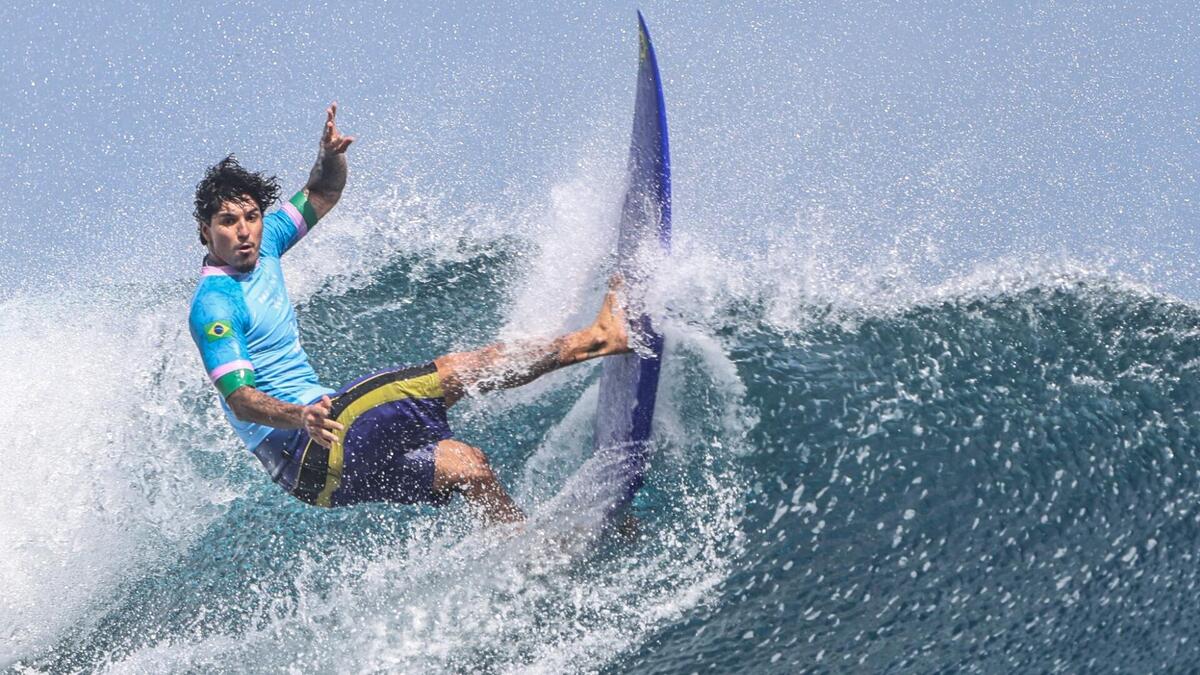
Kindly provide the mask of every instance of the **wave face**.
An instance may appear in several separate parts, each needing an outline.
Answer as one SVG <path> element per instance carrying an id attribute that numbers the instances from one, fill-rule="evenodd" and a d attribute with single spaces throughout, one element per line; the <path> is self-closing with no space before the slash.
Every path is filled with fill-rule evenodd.
<path id="1" fill-rule="evenodd" d="M 641 522 L 636 535 L 580 533 L 564 526 L 555 498 L 570 483 L 594 479 L 589 459 L 598 370 L 593 363 L 552 374 L 525 388 L 468 401 L 453 418 L 460 437 L 484 447 L 533 520 L 521 534 L 480 531 L 459 503 L 441 511 L 373 505 L 330 511 L 307 508 L 279 494 L 225 426 L 183 326 L 189 283 L 4 300 L 0 331 L 4 371 L 25 383 L 22 421 L 3 451 L 6 554 L 0 572 L 0 665 L 28 671 L 189 672 L 235 668 L 246 671 L 557 672 L 1037 671 L 1182 669 L 1197 662 L 1197 612 L 1191 609 L 1198 535 L 1200 317 L 1194 308 L 1097 274 L 1036 270 L 1001 283 L 981 270 L 974 280 L 908 301 L 842 302 L 798 292 L 780 275 L 714 261 L 685 244 L 657 287 L 668 341 L 655 431 L 658 444 L 649 479 L 634 508 Z M 428 251 L 389 242 L 350 271 L 330 272 L 321 250 L 360 240 L 362 232 L 319 232 L 288 268 L 307 348 L 325 379 L 335 384 L 384 365 L 414 362 L 529 329 L 544 334 L 579 324 L 594 308 L 605 279 L 602 236 L 593 256 L 570 242 L 612 214 L 577 221 L 563 240 L 499 236 L 469 240 L 448 226 Z"/>
<path id="2" fill-rule="evenodd" d="M 743 313 L 724 339 L 745 390 L 743 401 L 760 417 L 744 443 L 751 453 L 737 462 L 753 480 L 739 527 L 747 544 L 712 602 L 671 627 L 624 664 L 637 671 L 676 672 L 682 654 L 695 666 L 785 672 L 808 668 L 884 672 L 950 670 L 1027 672 L 1120 669 L 1155 671 L 1195 664 L 1197 616 L 1189 592 L 1198 581 L 1193 560 L 1200 518 L 1194 508 L 1198 485 L 1200 333 L 1195 310 L 1107 283 L 1071 281 L 981 296 L 970 295 L 845 322 L 824 316 L 800 334 L 782 333 Z"/>

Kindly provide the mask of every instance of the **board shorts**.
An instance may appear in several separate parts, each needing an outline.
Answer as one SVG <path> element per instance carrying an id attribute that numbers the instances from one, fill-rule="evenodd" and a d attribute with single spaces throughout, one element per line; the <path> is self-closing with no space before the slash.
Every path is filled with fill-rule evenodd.
<path id="1" fill-rule="evenodd" d="M 329 449 L 313 441 L 305 429 L 276 429 L 253 451 L 276 482 L 290 494 L 311 505 L 333 507 L 369 502 L 445 504 L 451 495 L 433 490 L 435 448 L 438 442 L 452 438 L 441 381 L 434 364 L 389 369 L 358 378 L 333 394 L 330 417 L 346 427 Z"/>

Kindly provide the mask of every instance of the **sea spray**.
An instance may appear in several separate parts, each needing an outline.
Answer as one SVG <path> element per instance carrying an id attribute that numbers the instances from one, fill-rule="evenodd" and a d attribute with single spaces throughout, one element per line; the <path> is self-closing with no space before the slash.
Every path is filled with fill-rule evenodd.
<path id="1" fill-rule="evenodd" d="M 550 375 L 530 387 L 469 400 L 453 413 L 457 434 L 483 448 L 532 517 L 529 530 L 508 539 L 478 528 L 459 504 L 443 510 L 373 505 L 328 511 L 306 507 L 278 492 L 225 427 L 181 322 L 190 284 L 88 289 L 70 297 L 22 296 L 4 301 L 6 363 L 41 410 L 61 410 L 61 382 L 72 382 L 74 416 L 37 413 L 16 438 L 39 453 L 7 456 L 23 480 L 7 483 L 15 547 L 4 598 L 22 619 L 11 659 L 38 670 L 180 671 L 238 665 L 246 670 L 314 669 L 527 672 L 685 672 L 704 667 L 790 672 L 815 667 L 891 670 L 952 668 L 1065 669 L 1121 664 L 1154 670 L 1193 661 L 1196 615 L 1185 600 L 1194 583 L 1197 421 L 1200 317 L 1194 309 L 1081 260 L 997 261 L 930 285 L 882 269 L 880 279 L 816 266 L 797 281 L 800 252 L 732 253 L 683 236 L 648 298 L 669 337 L 651 473 L 633 508 L 641 524 L 631 533 L 565 533 L 554 507 L 564 487 L 587 476 L 596 369 L 589 364 Z M 415 362 L 496 339 L 500 325 L 515 333 L 552 274 L 559 233 L 525 237 L 518 220 L 500 234 L 421 235 L 423 224 L 345 268 L 327 264 L 315 247 L 286 260 L 306 346 L 325 380 L 338 384 L 376 366 Z M 324 222 L 326 246 L 388 236 L 389 216 Z M 602 254 L 578 257 L 588 273 L 562 277 L 561 298 L 599 296 L 607 278 Z M 541 331 L 569 329 L 595 309 L 547 319 Z M 429 218 L 424 205 L 400 218 Z"/>

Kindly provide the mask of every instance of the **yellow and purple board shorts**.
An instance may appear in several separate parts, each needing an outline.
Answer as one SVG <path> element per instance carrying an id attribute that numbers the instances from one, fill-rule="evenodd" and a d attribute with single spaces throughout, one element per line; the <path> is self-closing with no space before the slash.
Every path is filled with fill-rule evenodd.
<path id="1" fill-rule="evenodd" d="M 253 451 L 277 483 L 301 501 L 326 508 L 366 502 L 420 503 L 445 504 L 450 495 L 436 493 L 433 488 L 434 454 L 438 442 L 452 437 L 440 378 L 433 363 L 422 366 L 389 369 L 356 379 L 333 394 L 331 417 L 346 427 L 329 449 L 313 441 L 305 429 L 275 430 Z"/>

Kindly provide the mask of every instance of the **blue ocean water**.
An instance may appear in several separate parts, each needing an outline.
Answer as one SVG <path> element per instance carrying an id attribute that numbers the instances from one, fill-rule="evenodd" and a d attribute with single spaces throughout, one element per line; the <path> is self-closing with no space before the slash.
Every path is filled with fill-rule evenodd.
<path id="1" fill-rule="evenodd" d="M 721 266 L 718 253 L 684 245 L 656 287 L 668 340 L 651 473 L 634 508 L 642 524 L 636 536 L 592 535 L 561 528 L 554 496 L 586 473 L 598 370 L 590 364 L 553 374 L 527 388 L 473 400 L 454 416 L 459 435 L 485 448 L 533 521 L 523 534 L 481 530 L 458 504 L 442 511 L 374 505 L 329 511 L 306 507 L 280 494 L 223 424 L 180 320 L 191 284 L 103 289 L 97 297 L 61 298 L 41 317 L 15 322 L 33 296 L 5 300 L 3 340 L 39 355 L 36 363 L 8 356 L 6 371 L 39 383 L 27 395 L 42 407 L 59 398 L 61 382 L 121 382 L 104 399 L 76 401 L 73 415 L 47 414 L 16 430 L 18 446 L 37 450 L 9 468 L 6 549 L 5 665 L 16 672 L 279 672 L 825 672 L 1178 670 L 1197 661 L 1194 558 L 1200 520 L 1193 507 L 1198 492 L 1200 317 L 1195 308 L 1113 276 L 1069 266 L 987 271 L 914 295 L 880 286 L 861 296 L 834 298 L 754 278 L 772 267 Z M 360 235 L 329 226 L 289 265 L 306 344 L 323 376 L 339 382 L 381 364 L 410 362 L 521 330 L 523 312 L 598 303 L 608 259 L 595 253 L 575 283 L 554 287 L 559 241 L 503 237 L 380 254 L 349 275 L 322 273 L 322 251 Z M 573 314 L 550 311 L 565 326 Z"/>
<path id="2" fill-rule="evenodd" d="M 331 386 L 365 372 L 499 340 L 551 335 L 586 323 L 603 292 L 620 204 L 635 60 L 633 9 L 568 3 L 401 5 L 363 1 L 334 13 L 320 3 L 198 3 L 171 13 L 144 2 L 0 9 L 4 125 L 0 153 L 26 199 L 0 200 L 0 366 L 14 392 L 0 487 L 0 669 L 10 672 L 993 672 L 1192 671 L 1197 660 L 1196 574 L 1198 295 L 1197 15 L 1190 3 L 951 6 L 933 2 L 645 6 L 665 78 L 675 181 L 675 255 L 659 264 L 650 299 L 668 338 L 649 479 L 636 504 L 637 535 L 595 534 L 562 510 L 561 495 L 595 481 L 590 451 L 598 369 L 591 363 L 464 404 L 452 420 L 462 438 L 484 447 L 532 521 L 522 534 L 481 531 L 463 510 L 367 506 L 320 512 L 281 496 L 226 426 L 183 323 L 200 256 L 188 215 L 191 188 L 203 167 L 230 152 L 296 186 L 304 180 L 323 106 L 337 97 L 345 131 L 359 135 L 344 201 L 284 262 L 306 349 Z"/>

